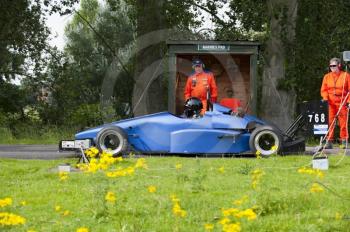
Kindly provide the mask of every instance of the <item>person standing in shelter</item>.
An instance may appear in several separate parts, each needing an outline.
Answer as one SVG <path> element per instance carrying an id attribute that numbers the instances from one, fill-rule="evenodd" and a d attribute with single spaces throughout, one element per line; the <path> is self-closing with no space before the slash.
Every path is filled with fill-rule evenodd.
<path id="1" fill-rule="evenodd" d="M 190 97 L 194 97 L 198 98 L 202 101 L 203 107 L 201 114 L 203 115 L 208 108 L 208 103 L 215 103 L 217 100 L 217 87 L 215 81 L 214 75 L 210 72 L 204 71 L 204 66 L 203 62 L 199 59 L 194 59 L 192 63 L 192 67 L 194 70 L 194 74 L 188 77 L 185 88 L 185 101 L 187 101 Z"/>
<path id="2" fill-rule="evenodd" d="M 327 137 L 327 141 L 325 147 L 327 149 L 331 149 L 334 141 L 334 136 L 335 120 L 338 119 L 340 130 L 341 148 L 345 148 L 347 146 L 348 138 L 347 119 L 348 121 L 348 111 L 350 99 L 350 76 L 348 73 L 341 70 L 341 62 L 339 58 L 332 58 L 329 63 L 330 72 L 326 74 L 323 78 L 321 89 L 321 95 L 323 100 L 328 102 L 329 112 L 328 110 L 329 118 L 329 132 Z M 343 102 L 343 107 L 339 108 Z M 338 114 L 337 118 L 336 118 L 337 112 Z"/>
<path id="3" fill-rule="evenodd" d="M 233 111 L 231 112 L 236 112 L 238 107 L 241 107 L 241 103 L 239 99 L 233 97 L 233 90 L 231 89 L 227 89 L 226 92 L 226 98 L 221 99 L 220 104 L 221 105 L 231 109 Z"/>

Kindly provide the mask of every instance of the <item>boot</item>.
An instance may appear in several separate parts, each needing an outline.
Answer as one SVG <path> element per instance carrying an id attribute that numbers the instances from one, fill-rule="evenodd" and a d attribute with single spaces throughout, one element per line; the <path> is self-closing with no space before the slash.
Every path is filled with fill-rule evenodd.
<path id="1" fill-rule="evenodd" d="M 333 147 L 333 146 L 331 141 L 327 141 L 325 145 L 324 149 L 332 149 Z"/>
<path id="2" fill-rule="evenodd" d="M 341 143 L 339 147 L 340 149 L 344 149 L 347 148 L 347 140 L 341 140 Z"/>

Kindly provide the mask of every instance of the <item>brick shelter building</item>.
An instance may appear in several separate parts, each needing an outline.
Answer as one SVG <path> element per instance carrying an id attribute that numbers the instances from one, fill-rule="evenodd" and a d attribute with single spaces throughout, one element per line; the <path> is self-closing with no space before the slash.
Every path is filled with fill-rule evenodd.
<path id="1" fill-rule="evenodd" d="M 168 111 L 178 115 L 183 112 L 184 98 L 184 90 L 187 78 L 193 71 L 191 66 L 193 58 L 199 58 L 206 64 L 204 69 L 213 73 L 215 78 L 218 89 L 218 103 L 222 99 L 227 97 L 227 91 L 233 90 L 233 97 L 239 99 L 243 107 L 248 113 L 255 114 L 257 109 L 256 105 L 257 99 L 257 63 L 259 47 L 259 43 L 248 41 L 236 41 L 232 42 L 226 41 L 167 41 L 168 48 L 169 74 Z"/>

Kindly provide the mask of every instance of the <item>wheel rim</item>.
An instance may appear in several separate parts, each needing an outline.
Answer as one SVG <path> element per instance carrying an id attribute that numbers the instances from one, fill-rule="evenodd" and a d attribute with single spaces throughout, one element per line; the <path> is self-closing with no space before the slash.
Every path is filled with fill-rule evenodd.
<path id="1" fill-rule="evenodd" d="M 270 131 L 265 131 L 261 133 L 260 133 L 255 137 L 254 144 L 257 152 L 258 150 L 261 154 L 262 155 L 269 155 L 273 154 L 278 150 L 279 146 L 279 139 L 277 135 L 274 132 Z M 275 145 L 275 149 L 273 149 L 274 147 Z"/>
<path id="2" fill-rule="evenodd" d="M 114 154 L 115 154 L 121 151 L 123 144 L 122 142 L 123 140 L 122 136 L 118 133 L 106 133 L 105 135 L 101 136 L 100 143 L 99 142 L 100 148 L 104 151 L 108 151 L 113 153 Z"/>

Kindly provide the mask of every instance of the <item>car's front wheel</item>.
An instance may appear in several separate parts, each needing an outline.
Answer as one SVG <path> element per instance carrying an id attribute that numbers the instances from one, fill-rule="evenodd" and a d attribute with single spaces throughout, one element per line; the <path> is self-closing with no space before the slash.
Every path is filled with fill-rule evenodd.
<path id="1" fill-rule="evenodd" d="M 249 140 L 249 144 L 251 151 L 255 153 L 266 157 L 276 153 L 280 152 L 282 148 L 282 138 L 280 134 L 277 130 L 270 126 L 260 126 L 255 129 L 252 133 Z"/>
<path id="2" fill-rule="evenodd" d="M 120 127 L 114 126 L 110 126 L 112 127 L 107 127 L 102 129 L 97 135 L 96 140 L 97 148 L 101 151 L 106 151 L 113 154 L 115 156 L 122 153 L 126 151 L 128 146 L 127 136 L 125 132 Z"/>

